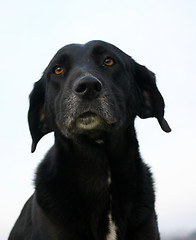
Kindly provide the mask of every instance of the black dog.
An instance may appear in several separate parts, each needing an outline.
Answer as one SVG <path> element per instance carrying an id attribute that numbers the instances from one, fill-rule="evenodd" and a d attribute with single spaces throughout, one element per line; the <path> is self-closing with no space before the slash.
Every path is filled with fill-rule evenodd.
<path id="1" fill-rule="evenodd" d="M 35 83 L 34 88 L 30 96 L 30 107 L 28 115 L 30 130 L 33 139 L 32 152 L 34 152 L 38 141 L 47 133 L 54 131 L 55 135 L 55 143 L 37 169 L 35 184 L 35 192 L 27 202 L 10 235 L 9 240 L 159 240 L 159 235 L 154 207 L 155 199 L 151 174 L 148 168 L 142 161 L 139 153 L 134 124 L 134 120 L 137 115 L 142 118 L 155 117 L 164 131 L 169 132 L 170 128 L 164 118 L 164 102 L 155 82 L 155 75 L 145 67 L 138 64 L 133 59 L 111 44 L 100 41 L 92 41 L 84 45 L 74 44 L 63 47 L 53 58 L 39 81 Z"/>

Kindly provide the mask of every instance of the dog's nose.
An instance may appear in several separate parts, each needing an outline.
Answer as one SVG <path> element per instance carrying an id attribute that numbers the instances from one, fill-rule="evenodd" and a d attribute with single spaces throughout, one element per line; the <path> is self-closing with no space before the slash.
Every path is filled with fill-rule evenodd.
<path id="1" fill-rule="evenodd" d="M 75 93 L 76 94 L 81 97 L 84 98 L 88 98 L 90 99 L 98 97 L 102 90 L 103 85 L 102 85 L 101 81 L 96 78 L 97 77 L 91 76 L 85 76 L 76 80 L 76 82 L 74 84 L 73 89 Z"/>

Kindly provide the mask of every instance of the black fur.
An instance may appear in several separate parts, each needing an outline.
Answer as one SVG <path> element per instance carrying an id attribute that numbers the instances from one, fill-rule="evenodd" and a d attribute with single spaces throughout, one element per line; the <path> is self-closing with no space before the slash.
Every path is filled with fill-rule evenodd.
<path id="1" fill-rule="evenodd" d="M 142 118 L 155 117 L 164 131 L 169 133 L 170 129 L 164 117 L 164 101 L 156 86 L 155 75 L 145 67 L 138 64 L 130 57 L 114 46 L 103 41 L 92 41 L 84 45 L 74 44 L 66 46 L 58 51 L 47 67 L 41 79 L 36 83 L 30 95 L 30 106 L 28 115 L 29 125 L 33 141 L 32 152 L 34 151 L 39 140 L 47 133 L 54 131 L 55 137 L 55 144 L 49 151 L 37 169 L 35 184 L 35 192 L 25 205 L 10 235 L 10 240 L 132 240 L 159 240 L 159 235 L 154 207 L 155 198 L 151 173 L 140 157 L 134 125 L 134 120 L 137 115 Z M 115 234 L 109 238 L 111 231 L 108 218 L 112 219 Z"/>

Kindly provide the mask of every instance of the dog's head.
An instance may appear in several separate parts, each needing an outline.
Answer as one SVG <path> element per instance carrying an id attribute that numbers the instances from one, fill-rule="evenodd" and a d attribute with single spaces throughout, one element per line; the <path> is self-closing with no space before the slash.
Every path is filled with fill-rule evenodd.
<path id="1" fill-rule="evenodd" d="M 100 41 L 92 41 L 84 45 L 74 44 L 66 46 L 59 50 L 49 64 L 40 80 L 34 84 L 34 88 L 30 95 L 30 106 L 28 116 L 30 131 L 33 139 L 32 152 L 35 150 L 37 144 L 41 137 L 50 132 L 59 132 L 68 138 L 75 140 L 83 137 L 88 138 L 98 143 L 102 140 L 107 133 L 128 127 L 129 124 L 132 124 L 137 114 L 140 118 L 156 117 L 160 125 L 164 131 L 169 132 L 170 129 L 164 117 L 164 101 L 156 85 L 155 79 L 155 75 L 145 67 L 138 64 L 129 56 L 114 46 L 108 43 Z"/>

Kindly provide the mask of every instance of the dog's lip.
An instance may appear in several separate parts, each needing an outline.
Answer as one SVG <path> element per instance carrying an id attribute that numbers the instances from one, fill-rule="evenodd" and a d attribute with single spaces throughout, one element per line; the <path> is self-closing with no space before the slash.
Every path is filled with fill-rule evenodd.
<path id="1" fill-rule="evenodd" d="M 76 120 L 79 119 L 89 119 L 98 118 L 104 122 L 106 123 L 104 124 L 111 125 L 115 124 L 117 123 L 117 119 L 110 116 L 111 117 L 105 116 L 102 114 L 100 114 L 94 111 L 87 111 L 85 112 L 84 112 L 77 116 Z"/>
<path id="2" fill-rule="evenodd" d="M 78 118 L 80 118 L 84 119 L 92 117 L 96 117 L 98 114 L 95 113 L 90 111 L 86 111 L 88 112 L 85 112 L 79 115 Z"/>

